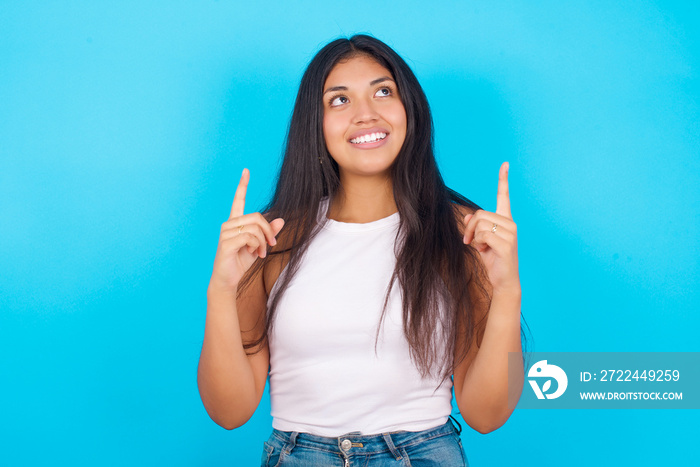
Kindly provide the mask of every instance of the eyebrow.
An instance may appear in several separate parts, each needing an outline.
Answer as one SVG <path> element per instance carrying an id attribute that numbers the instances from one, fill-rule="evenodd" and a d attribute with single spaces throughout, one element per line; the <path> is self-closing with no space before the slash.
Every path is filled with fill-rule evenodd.
<path id="1" fill-rule="evenodd" d="M 382 82 L 387 81 L 394 81 L 391 77 L 385 76 L 386 77 L 381 77 L 371 81 L 368 85 L 373 86 Z M 323 94 L 325 95 L 326 93 L 338 91 L 346 91 L 349 89 L 345 86 L 335 86 L 325 90 Z"/>

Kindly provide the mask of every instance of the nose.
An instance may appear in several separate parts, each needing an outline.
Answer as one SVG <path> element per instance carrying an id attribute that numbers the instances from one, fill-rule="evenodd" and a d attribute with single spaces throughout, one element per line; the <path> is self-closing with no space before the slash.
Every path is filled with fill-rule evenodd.
<path id="1" fill-rule="evenodd" d="M 379 119 L 379 115 L 376 110 L 371 99 L 360 99 L 356 100 L 354 120 L 354 123 L 358 124 L 374 122 Z"/>

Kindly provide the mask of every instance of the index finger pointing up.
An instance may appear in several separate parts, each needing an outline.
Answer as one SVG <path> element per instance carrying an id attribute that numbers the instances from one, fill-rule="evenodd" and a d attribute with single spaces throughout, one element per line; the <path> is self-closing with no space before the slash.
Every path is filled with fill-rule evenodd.
<path id="1" fill-rule="evenodd" d="M 512 219 L 511 213 L 509 195 L 508 174 L 509 166 L 508 162 L 504 162 L 501 167 L 499 173 L 499 179 L 497 197 L 497 202 L 496 213 Z"/>
<path id="2" fill-rule="evenodd" d="M 230 216 L 229 219 L 242 216 L 244 213 L 245 200 L 247 188 L 250 176 L 248 169 L 243 169 L 243 171 L 235 194 Z"/>

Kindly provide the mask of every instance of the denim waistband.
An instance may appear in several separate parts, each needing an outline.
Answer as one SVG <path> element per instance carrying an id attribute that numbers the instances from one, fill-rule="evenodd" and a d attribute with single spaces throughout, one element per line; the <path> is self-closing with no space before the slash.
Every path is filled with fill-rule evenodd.
<path id="1" fill-rule="evenodd" d="M 297 446 L 333 453 L 339 453 L 349 455 L 376 454 L 388 451 L 395 455 L 400 456 L 396 448 L 407 447 L 451 434 L 458 436 L 458 432 L 450 419 L 443 425 L 418 432 L 402 431 L 370 435 L 363 435 L 358 432 L 352 432 L 336 437 L 326 437 L 297 432 L 285 432 L 274 429 L 272 435 L 287 445 L 290 452 Z"/>

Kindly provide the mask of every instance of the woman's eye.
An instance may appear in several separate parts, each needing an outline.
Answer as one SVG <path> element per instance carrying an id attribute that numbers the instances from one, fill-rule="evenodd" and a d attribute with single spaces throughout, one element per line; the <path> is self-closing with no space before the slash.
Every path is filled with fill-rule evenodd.
<path id="1" fill-rule="evenodd" d="M 330 102 L 330 106 L 333 107 L 338 106 L 344 104 L 348 102 L 348 99 L 344 96 L 337 96 L 333 98 L 332 98 Z"/>
<path id="2" fill-rule="evenodd" d="M 375 94 L 375 96 L 382 97 L 390 96 L 392 93 L 391 89 L 390 88 L 382 87 L 384 88 L 380 88 Z"/>

